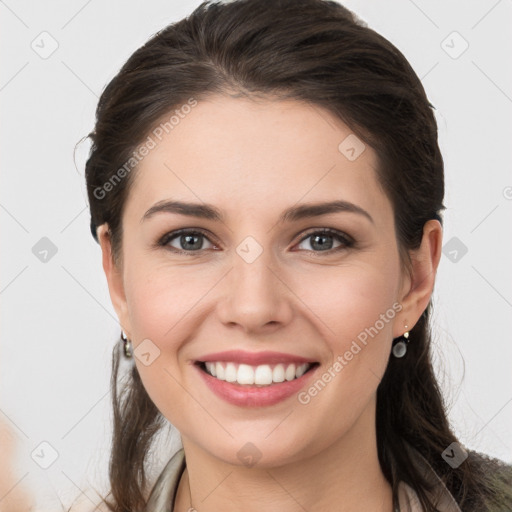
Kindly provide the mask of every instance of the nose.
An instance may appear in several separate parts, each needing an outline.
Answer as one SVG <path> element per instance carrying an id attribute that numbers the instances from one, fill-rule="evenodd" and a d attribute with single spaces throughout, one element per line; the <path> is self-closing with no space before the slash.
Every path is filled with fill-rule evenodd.
<path id="1" fill-rule="evenodd" d="M 272 259 L 270 250 L 264 250 L 256 260 L 248 262 L 237 253 L 233 254 L 233 267 L 224 280 L 221 297 L 218 303 L 217 310 L 220 319 L 223 324 L 231 328 L 238 328 L 247 334 L 252 333 L 268 334 L 282 327 L 291 321 L 293 311 L 292 306 L 293 294 L 286 282 L 286 278 Z"/>

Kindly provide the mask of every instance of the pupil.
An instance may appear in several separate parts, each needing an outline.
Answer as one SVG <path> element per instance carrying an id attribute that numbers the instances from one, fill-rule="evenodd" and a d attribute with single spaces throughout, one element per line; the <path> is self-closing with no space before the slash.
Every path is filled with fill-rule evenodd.
<path id="1" fill-rule="evenodd" d="M 331 243 L 319 242 L 319 243 L 318 247 L 322 250 L 327 250 L 331 248 L 332 248 L 332 239 L 331 239 Z M 318 240 L 329 238 L 332 238 L 330 235 L 315 235 L 313 238 L 314 242 L 312 244 L 313 248 L 314 247 Z"/>
<path id="2" fill-rule="evenodd" d="M 182 235 L 181 239 L 182 243 L 183 246 L 187 246 L 187 244 L 192 243 L 192 246 L 185 247 L 188 249 L 193 248 L 200 249 L 202 245 L 202 241 L 201 241 L 199 236 L 197 235 Z M 195 238 L 196 242 L 195 244 L 190 241 L 194 239 Z"/>

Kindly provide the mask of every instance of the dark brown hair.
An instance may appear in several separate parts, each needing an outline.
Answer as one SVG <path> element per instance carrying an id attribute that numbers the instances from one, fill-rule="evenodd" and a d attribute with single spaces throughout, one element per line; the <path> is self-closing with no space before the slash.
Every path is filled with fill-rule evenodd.
<path id="1" fill-rule="evenodd" d="M 216 94 L 246 97 L 301 100 L 324 108 L 348 125 L 357 136 L 376 151 L 379 160 L 378 177 L 393 206 L 398 245 L 403 265 L 410 266 L 409 251 L 420 246 L 424 224 L 430 219 L 442 220 L 444 189 L 443 160 L 437 143 L 437 123 L 421 82 L 401 52 L 337 2 L 321 0 L 240 0 L 227 3 L 204 2 L 188 17 L 163 29 L 133 54 L 103 92 L 97 108 L 95 130 L 88 135 L 93 143 L 85 168 L 91 215 L 91 232 L 97 241 L 96 227 L 108 223 L 115 261 L 122 266 L 122 213 L 136 171 L 117 173 L 160 121 L 181 105 Z M 396 496 L 399 480 L 408 483 L 417 493 L 425 511 L 436 510 L 426 491 L 430 488 L 416 467 L 407 446 L 412 446 L 430 463 L 464 511 L 496 510 L 512 501 L 501 476 L 508 467 L 471 451 L 468 459 L 454 470 L 440 455 L 456 438 L 449 426 L 443 401 L 431 364 L 430 303 L 410 333 L 411 343 L 404 359 L 391 358 L 377 394 L 377 440 L 380 465 Z M 165 420 L 147 395 L 134 365 L 127 375 L 119 376 L 119 346 L 114 349 L 112 374 L 114 427 L 110 467 L 111 500 L 107 501 L 112 512 L 142 511 L 148 494 L 147 454 Z"/>

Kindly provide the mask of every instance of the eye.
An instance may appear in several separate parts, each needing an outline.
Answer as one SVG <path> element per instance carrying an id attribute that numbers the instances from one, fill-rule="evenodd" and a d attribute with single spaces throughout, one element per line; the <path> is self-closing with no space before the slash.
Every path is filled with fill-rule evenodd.
<path id="1" fill-rule="evenodd" d="M 175 252 L 182 253 L 197 252 L 209 248 L 204 246 L 204 240 L 208 240 L 211 245 L 210 249 L 216 247 L 208 239 L 205 234 L 197 230 L 188 230 L 184 229 L 168 233 L 163 236 L 159 243 L 159 245 L 168 247 Z"/>
<path id="2" fill-rule="evenodd" d="M 314 252 L 334 252 L 352 247 L 354 245 L 354 241 L 347 235 L 335 230 L 328 228 L 324 228 L 322 229 L 310 232 L 300 240 L 299 245 L 307 241 L 311 249 L 306 247 L 306 250 L 311 250 Z M 333 239 L 339 243 L 338 247 L 333 247 L 334 242 Z"/>
<path id="3" fill-rule="evenodd" d="M 158 245 L 163 246 L 169 249 L 173 252 L 183 254 L 199 253 L 204 250 L 209 249 L 218 249 L 218 247 L 209 240 L 206 234 L 199 230 L 195 229 L 182 229 L 165 234 L 159 241 Z M 328 228 L 323 228 L 311 231 L 302 238 L 297 246 L 307 241 L 310 247 L 300 248 L 314 253 L 325 252 L 332 253 L 355 246 L 355 242 L 352 238 L 345 234 L 336 230 Z M 211 246 L 205 248 L 204 243 L 205 239 Z M 333 245 L 337 242 L 338 246 Z"/>

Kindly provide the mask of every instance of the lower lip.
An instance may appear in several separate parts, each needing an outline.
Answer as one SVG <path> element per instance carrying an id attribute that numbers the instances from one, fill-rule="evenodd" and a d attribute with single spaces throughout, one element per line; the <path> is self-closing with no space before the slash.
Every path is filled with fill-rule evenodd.
<path id="1" fill-rule="evenodd" d="M 257 386 L 241 385 L 220 380 L 212 376 L 201 369 L 198 365 L 194 365 L 206 384 L 217 396 L 234 405 L 245 407 L 258 407 L 271 406 L 287 399 L 300 391 L 316 371 L 318 367 L 317 365 L 300 377 L 293 380 L 260 387 Z"/>

